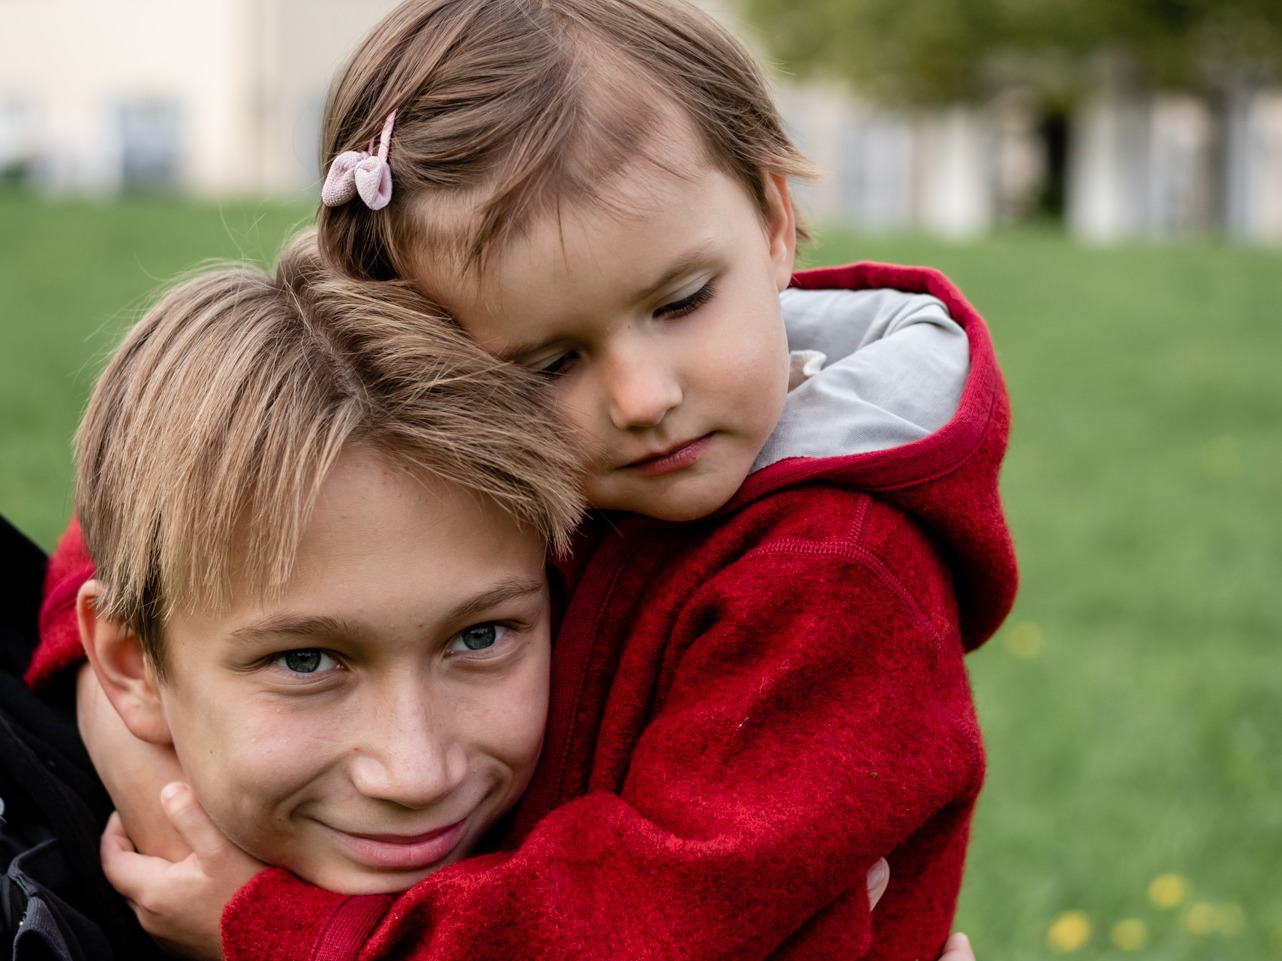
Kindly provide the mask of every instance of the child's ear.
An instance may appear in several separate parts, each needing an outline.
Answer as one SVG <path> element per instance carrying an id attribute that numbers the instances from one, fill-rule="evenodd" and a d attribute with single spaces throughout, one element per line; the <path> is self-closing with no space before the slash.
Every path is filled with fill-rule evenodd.
<path id="1" fill-rule="evenodd" d="M 777 290 L 782 291 L 790 283 L 795 261 L 797 234 L 796 218 L 786 176 L 782 174 L 770 173 L 765 175 L 764 187 L 767 204 L 767 238 L 769 242 L 771 260 L 774 265 Z"/>
<path id="2" fill-rule="evenodd" d="M 99 615 L 98 610 L 102 589 L 100 582 L 92 579 L 84 583 L 77 594 L 76 611 L 80 635 L 89 661 L 105 694 L 131 733 L 139 739 L 156 744 L 173 744 L 160 700 L 154 670 L 144 654 L 140 640 L 134 632 L 119 622 Z"/>

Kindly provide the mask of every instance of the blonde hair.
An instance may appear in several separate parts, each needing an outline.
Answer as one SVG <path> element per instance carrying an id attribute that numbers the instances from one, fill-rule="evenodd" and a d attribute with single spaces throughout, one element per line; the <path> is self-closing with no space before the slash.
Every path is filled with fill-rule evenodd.
<path id="1" fill-rule="evenodd" d="M 490 357 L 406 284 L 354 282 L 323 266 L 310 230 L 285 249 L 273 275 L 246 266 L 209 272 L 176 285 L 127 335 L 99 380 L 77 435 L 76 508 L 105 593 L 101 613 L 133 627 L 158 670 L 163 670 L 162 626 L 174 610 L 225 605 L 235 579 L 269 594 L 285 587 L 303 528 L 326 474 L 342 451 L 357 444 L 420 476 L 431 475 L 478 494 L 478 510 L 496 506 L 561 549 L 581 511 L 577 451 L 543 397 L 546 387 L 534 375 Z"/>
<path id="2" fill-rule="evenodd" d="M 664 164 L 653 138 L 674 117 L 686 118 L 701 141 L 708 160 L 740 183 L 767 217 L 766 174 L 807 177 L 813 170 L 787 136 L 758 65 L 742 44 L 712 18 L 683 0 L 407 0 L 389 14 L 364 41 L 331 89 L 323 124 L 321 161 L 324 169 L 343 151 L 364 148 L 381 130 L 390 111 L 397 111 L 389 155 L 393 184 L 392 203 L 377 212 L 356 201 L 318 210 L 323 252 L 340 269 L 359 279 L 411 277 L 413 257 L 426 250 L 436 257 L 455 258 L 462 270 L 476 265 L 537 216 L 564 202 L 609 202 L 609 177 L 637 160 Z M 430 201 L 451 194 L 476 211 L 470 222 L 445 235 L 434 229 Z"/>

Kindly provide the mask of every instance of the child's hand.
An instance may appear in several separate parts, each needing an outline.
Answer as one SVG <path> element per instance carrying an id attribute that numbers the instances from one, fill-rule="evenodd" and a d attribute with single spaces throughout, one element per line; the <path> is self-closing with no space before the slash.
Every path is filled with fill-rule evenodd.
<path id="1" fill-rule="evenodd" d="M 875 908 L 888 886 L 890 875 L 888 862 L 883 858 L 876 862 L 867 874 L 866 880 L 871 907 Z M 948 939 L 938 961 L 975 961 L 975 957 L 967 936 L 963 933 L 957 932 Z"/>
<path id="2" fill-rule="evenodd" d="M 943 953 L 938 961 L 975 961 L 975 956 L 965 933 L 957 932 L 950 937 L 945 944 Z"/>
<path id="3" fill-rule="evenodd" d="M 102 837 L 101 856 L 104 873 L 115 889 L 127 899 L 144 929 L 169 953 L 181 958 L 222 960 L 220 924 L 223 908 L 239 888 L 266 867 L 227 840 L 207 817 L 188 786 L 178 782 L 167 785 L 161 792 L 161 803 L 170 822 L 193 853 L 178 862 L 139 854 L 125 832 L 117 814 L 113 814 Z"/>
<path id="4" fill-rule="evenodd" d="M 183 772 L 172 747 L 149 743 L 133 736 L 102 689 L 93 669 L 86 663 L 81 668 L 77 677 L 76 699 L 78 727 L 87 751 L 119 815 L 126 832 L 138 851 L 172 861 L 182 860 L 191 851 L 163 813 L 159 803 L 160 789 L 168 783 L 183 779 Z"/>
<path id="5" fill-rule="evenodd" d="M 871 908 L 875 908 L 888 886 L 890 876 L 888 863 L 885 858 L 881 858 L 869 869 L 866 880 Z"/>

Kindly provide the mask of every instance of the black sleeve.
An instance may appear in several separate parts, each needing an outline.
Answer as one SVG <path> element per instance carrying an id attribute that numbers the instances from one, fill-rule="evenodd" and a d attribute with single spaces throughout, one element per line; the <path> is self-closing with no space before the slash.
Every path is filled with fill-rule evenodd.
<path id="1" fill-rule="evenodd" d="M 38 621 L 47 561 L 45 552 L 5 518 L 0 515 L 0 671 L 20 676 L 34 652 L 38 638 Z"/>

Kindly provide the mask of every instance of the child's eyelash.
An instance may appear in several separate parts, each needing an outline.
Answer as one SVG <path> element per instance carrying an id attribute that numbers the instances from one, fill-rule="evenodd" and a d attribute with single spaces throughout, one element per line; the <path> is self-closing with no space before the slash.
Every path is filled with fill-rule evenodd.
<path id="1" fill-rule="evenodd" d="M 568 353 L 558 356 L 543 365 L 531 368 L 535 374 L 550 380 L 555 380 L 567 372 L 573 365 L 575 358 L 573 354 Z"/>
<path id="2" fill-rule="evenodd" d="M 714 283 L 709 281 L 692 294 L 684 298 L 662 306 L 655 312 L 667 317 L 681 317 L 693 312 L 706 303 L 711 299 L 715 291 Z"/>

